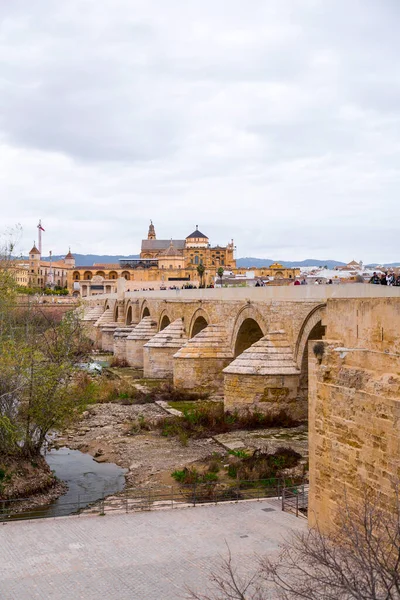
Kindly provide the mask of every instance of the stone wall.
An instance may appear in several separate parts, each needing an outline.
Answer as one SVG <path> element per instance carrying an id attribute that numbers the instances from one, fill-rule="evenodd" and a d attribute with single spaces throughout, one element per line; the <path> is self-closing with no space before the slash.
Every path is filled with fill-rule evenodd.
<path id="1" fill-rule="evenodd" d="M 223 370 L 229 363 L 229 359 L 212 357 L 208 358 L 201 357 L 189 359 L 185 358 L 176 358 L 175 356 L 174 361 L 173 382 L 175 387 L 189 390 L 202 392 L 206 390 L 212 394 L 223 396 Z"/>
<path id="2" fill-rule="evenodd" d="M 298 401 L 298 389 L 299 377 L 295 375 L 278 375 L 274 376 L 252 375 L 240 375 L 233 373 L 225 373 L 224 386 L 224 401 L 225 409 L 229 411 L 250 409 L 273 415 L 283 410 L 294 419 L 303 420 L 307 419 L 307 404 L 305 400 Z"/>
<path id="3" fill-rule="evenodd" d="M 400 298 L 395 300 L 328 300 L 326 315 L 326 339 L 322 342 L 309 342 L 309 418 L 310 440 L 310 479 L 309 520 L 312 525 L 317 519 L 322 528 L 330 528 L 345 490 L 348 498 L 360 504 L 362 500 L 362 489 L 364 485 L 383 494 L 386 504 L 393 496 L 393 480 L 400 480 L 400 352 Z"/>
<path id="4" fill-rule="evenodd" d="M 173 377 L 173 356 L 176 352 L 176 348 L 162 347 L 147 347 L 146 344 L 143 348 L 144 353 L 143 356 L 144 361 L 143 368 L 144 371 L 143 376 L 146 378 L 164 379 Z"/>

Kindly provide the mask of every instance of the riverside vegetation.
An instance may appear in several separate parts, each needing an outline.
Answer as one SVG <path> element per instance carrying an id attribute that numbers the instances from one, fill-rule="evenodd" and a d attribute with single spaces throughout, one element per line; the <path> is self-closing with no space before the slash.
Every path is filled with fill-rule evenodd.
<path id="1" fill-rule="evenodd" d="M 256 412 L 224 412 L 223 403 L 209 398 L 207 394 L 199 394 L 177 389 L 167 382 L 140 379 L 140 374 L 133 373 L 131 369 L 112 369 L 112 379 L 105 374 L 95 379 L 96 403 L 84 413 L 83 420 L 70 430 L 60 443 L 64 443 L 73 448 L 93 454 L 100 462 L 111 461 L 129 469 L 126 477 L 128 486 L 143 487 L 154 487 L 177 484 L 184 487 L 193 483 L 229 489 L 238 487 L 238 480 L 248 480 L 246 484 L 241 482 L 240 489 L 258 484 L 273 486 L 277 479 L 287 481 L 288 485 L 303 481 L 307 468 L 307 461 L 302 455 L 307 441 L 299 442 L 295 450 L 290 447 L 292 436 L 304 436 L 304 429 L 283 411 L 271 416 Z M 218 440 L 219 436 L 242 436 L 247 432 L 249 439 L 245 449 L 228 451 Z M 180 411 L 180 414 L 166 414 L 169 407 Z"/>
<path id="2" fill-rule="evenodd" d="M 85 338 L 78 316 L 73 312 L 68 313 L 60 320 L 54 313 L 46 314 L 36 304 L 24 309 L 19 306 L 17 300 L 17 290 L 10 266 L 13 246 L 9 243 L 1 253 L 0 262 L 0 499 L 29 495 L 58 485 L 41 453 L 49 432 L 62 429 L 72 423 L 92 400 L 94 390 L 92 381 L 85 377 L 77 366 L 78 362 L 84 360 L 90 349 L 90 344 Z"/>
<path id="3" fill-rule="evenodd" d="M 18 303 L 18 291 L 10 267 L 13 248 L 10 244 L 2 252 L 0 261 L 0 500 L 47 493 L 45 501 L 57 496 L 65 489 L 56 479 L 41 454 L 50 437 L 55 445 L 65 444 L 72 448 L 91 453 L 99 462 L 112 461 L 128 469 L 127 484 L 149 484 L 152 475 L 156 484 L 164 483 L 163 476 L 172 484 L 171 473 L 188 469 L 197 470 L 206 481 L 221 481 L 224 470 L 213 472 L 212 464 L 221 448 L 214 436 L 247 430 L 263 430 L 269 427 L 290 428 L 298 425 L 282 412 L 270 418 L 258 413 L 225 413 L 221 402 L 212 401 L 207 395 L 178 390 L 169 383 L 127 378 L 129 371 L 114 363 L 109 376 L 91 376 L 78 366 L 86 361 L 92 350 L 92 344 L 85 336 L 77 311 L 66 312 L 62 318 L 54 311 L 44 310 L 34 303 L 23 309 Z M 249 457 L 229 455 L 226 478 L 248 476 L 242 469 L 250 469 L 250 463 L 264 464 L 267 457 L 255 455 L 250 451 Z M 168 415 L 158 403 L 181 410 L 181 415 Z M 220 460 L 226 463 L 227 452 L 223 451 Z M 113 378 L 113 371 L 120 371 L 121 378 Z M 264 468 L 262 475 L 266 480 L 269 476 Z"/>

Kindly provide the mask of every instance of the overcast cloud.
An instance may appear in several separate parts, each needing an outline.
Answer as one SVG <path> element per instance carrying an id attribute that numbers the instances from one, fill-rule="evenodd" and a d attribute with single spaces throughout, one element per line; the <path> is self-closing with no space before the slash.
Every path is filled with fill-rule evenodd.
<path id="1" fill-rule="evenodd" d="M 372 261 L 399 261 L 400 113 L 399 39 L 400 5 L 396 0 L 31 0 L 0 0 L 0 189 L 2 230 L 19 222 L 24 227 L 19 251 L 27 252 L 36 236 L 36 224 L 40 217 L 45 228 L 43 251 L 88 253 L 135 254 L 152 218 L 159 238 L 186 237 L 197 224 L 213 243 L 223 244 L 234 238 L 239 255 L 293 260 L 311 257 Z"/>

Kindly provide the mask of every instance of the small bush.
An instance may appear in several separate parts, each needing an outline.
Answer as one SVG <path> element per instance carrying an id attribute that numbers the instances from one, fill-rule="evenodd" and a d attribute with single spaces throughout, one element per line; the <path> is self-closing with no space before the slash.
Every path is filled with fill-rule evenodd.
<path id="1" fill-rule="evenodd" d="M 236 478 L 237 476 L 238 471 L 236 466 L 231 464 L 228 468 L 228 476 L 232 478 Z"/>
<path id="2" fill-rule="evenodd" d="M 325 349 L 324 343 L 322 341 L 318 341 L 320 342 L 315 343 L 313 347 L 313 351 L 316 357 L 321 361 L 323 357 Z"/>
<path id="3" fill-rule="evenodd" d="M 231 477 L 236 477 L 241 480 L 250 481 L 260 480 L 266 481 L 284 477 L 284 471 L 297 466 L 302 456 L 290 447 L 279 447 L 275 452 L 271 454 L 264 450 L 256 450 L 252 456 L 248 456 L 240 460 L 235 456 L 234 462 L 229 465 L 227 474 Z"/>
<path id="4" fill-rule="evenodd" d="M 218 476 L 216 473 L 212 472 L 208 472 L 203 475 L 203 481 L 206 482 L 211 482 L 218 481 Z"/>
<path id="5" fill-rule="evenodd" d="M 230 449 L 229 454 L 238 458 L 248 458 L 249 456 L 249 454 L 242 450 L 231 450 Z"/>
<path id="6" fill-rule="evenodd" d="M 117 368 L 124 368 L 129 367 L 129 364 L 126 359 L 122 358 L 119 358 L 115 356 L 114 355 L 110 363 L 110 367 Z"/>
<path id="7" fill-rule="evenodd" d="M 197 484 L 212 483 L 218 481 L 218 476 L 214 473 L 210 473 L 210 472 L 202 474 L 198 472 L 196 468 L 194 467 L 189 468 L 185 467 L 184 469 L 174 471 L 171 475 L 176 481 L 182 484 L 188 485 L 193 484 Z"/>
<path id="8" fill-rule="evenodd" d="M 178 437 L 180 442 L 183 447 L 187 447 L 188 443 L 188 436 L 186 432 L 182 431 L 180 433 L 179 431 Z"/>
<path id="9" fill-rule="evenodd" d="M 150 431 L 152 428 L 151 423 L 145 419 L 144 415 L 139 415 L 139 417 L 129 423 L 128 422 L 127 435 L 136 435 L 144 431 Z"/>
<path id="10" fill-rule="evenodd" d="M 220 470 L 220 466 L 217 460 L 212 460 L 209 465 L 208 468 L 208 472 L 211 473 L 218 473 Z"/>
<path id="11" fill-rule="evenodd" d="M 182 470 L 177 470 L 172 473 L 172 477 L 180 483 L 187 484 L 192 484 L 200 482 L 201 476 L 195 467 L 188 468 L 186 467 Z"/>

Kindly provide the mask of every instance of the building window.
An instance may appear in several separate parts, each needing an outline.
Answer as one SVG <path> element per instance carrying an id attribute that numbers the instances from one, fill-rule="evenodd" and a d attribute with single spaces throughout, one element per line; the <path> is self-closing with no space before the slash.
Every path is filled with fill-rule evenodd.
<path id="1" fill-rule="evenodd" d="M 194 264 L 198 265 L 199 263 L 199 257 L 197 254 L 194 259 Z"/>

